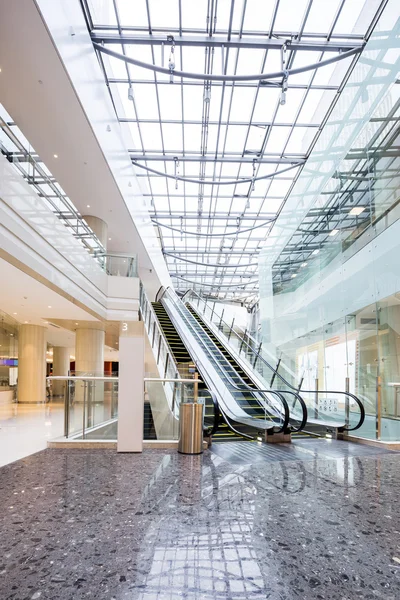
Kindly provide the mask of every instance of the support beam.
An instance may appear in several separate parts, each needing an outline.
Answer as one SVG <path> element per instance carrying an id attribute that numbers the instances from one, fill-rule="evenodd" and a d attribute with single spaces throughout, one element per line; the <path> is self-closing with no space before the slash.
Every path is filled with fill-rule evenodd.
<path id="1" fill-rule="evenodd" d="M 241 220 L 258 221 L 263 222 L 269 219 L 275 219 L 277 213 L 249 214 L 232 214 L 228 215 L 220 214 L 216 214 L 208 215 L 210 214 L 199 215 L 196 213 L 192 213 L 176 214 L 178 213 L 167 214 L 151 213 L 150 217 L 158 221 L 165 219 L 175 219 L 179 220 L 182 218 L 185 220 L 196 220 L 203 219 L 207 221 L 214 220 L 222 220 L 225 222 L 229 219 L 236 221 L 232 226 L 236 226 L 237 219 Z"/>
<path id="2" fill-rule="evenodd" d="M 295 154 L 282 157 L 280 155 L 266 154 L 261 158 L 256 154 L 251 154 L 244 156 L 233 156 L 228 154 L 223 156 L 216 157 L 213 155 L 204 156 L 200 155 L 192 155 L 181 156 L 177 154 L 170 154 L 166 155 L 158 154 L 136 154 L 134 149 L 127 149 L 131 156 L 132 162 L 144 161 L 173 162 L 177 156 L 179 162 L 226 163 L 245 163 L 252 164 L 254 160 L 258 164 L 295 164 L 307 159 L 306 154 Z"/>
<path id="3" fill-rule="evenodd" d="M 174 35 L 175 46 L 188 47 L 227 48 L 243 48 L 267 50 L 280 50 L 285 42 L 288 49 L 293 51 L 330 52 L 336 53 L 350 50 L 354 48 L 358 48 L 362 49 L 364 45 L 364 41 L 349 40 L 351 41 L 337 40 L 326 41 L 305 39 L 297 40 L 291 40 L 290 35 L 285 39 L 262 37 L 255 38 L 246 36 L 227 40 L 226 36 L 196 36 L 185 34 L 184 36 Z M 92 41 L 101 44 L 116 44 L 159 46 L 165 45 L 167 48 L 171 45 L 167 42 L 167 35 L 142 35 L 131 33 L 126 33 L 120 34 L 116 31 L 112 33 L 107 33 L 94 31 L 91 35 Z"/>

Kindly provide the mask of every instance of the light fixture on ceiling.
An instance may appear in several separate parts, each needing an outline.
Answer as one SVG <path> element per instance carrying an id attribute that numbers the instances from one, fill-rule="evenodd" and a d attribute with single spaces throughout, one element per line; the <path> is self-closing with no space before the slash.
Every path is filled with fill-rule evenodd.
<path id="1" fill-rule="evenodd" d="M 90 205 L 87 205 L 87 208 L 90 208 Z"/>
<path id="2" fill-rule="evenodd" d="M 17 312 L 13 312 L 13 315 L 17 315 Z"/>
<path id="3" fill-rule="evenodd" d="M 363 211 L 364 213 L 365 208 L 364 206 L 355 206 L 350 210 L 349 214 L 353 216 L 359 216 Z"/>
<path id="4" fill-rule="evenodd" d="M 313 255 L 317 255 L 320 251 L 319 249 L 315 249 L 312 253 Z"/>
<path id="5" fill-rule="evenodd" d="M 58 154 L 55 154 L 53 155 L 56 160 L 58 158 Z"/>
<path id="6" fill-rule="evenodd" d="M 108 241 L 111 241 L 112 238 L 110 237 L 109 236 Z"/>
<path id="7" fill-rule="evenodd" d="M 329 237 L 330 235 L 331 237 L 336 236 L 339 232 L 339 230 L 338 229 L 334 229 L 329 233 Z"/>
<path id="8" fill-rule="evenodd" d="M 78 325 L 80 323 L 76 322 L 75 321 L 75 325 Z"/>
<path id="9" fill-rule="evenodd" d="M 51 309 L 53 307 L 50 305 L 48 305 L 48 308 Z"/>
<path id="10" fill-rule="evenodd" d="M 25 324 L 28 324 L 28 321 L 24 321 Z"/>
<path id="11" fill-rule="evenodd" d="M 297 277 L 297 274 L 295 273 L 294 272 L 291 276 L 291 278 L 293 278 Z"/>
<path id="12" fill-rule="evenodd" d="M 301 262 L 301 267 L 306 267 L 308 263 L 307 262 L 303 262 L 302 264 Z"/>
<path id="13" fill-rule="evenodd" d="M 129 86 L 128 89 L 128 99 L 131 101 L 135 100 L 134 99 L 133 90 L 132 86 Z"/>

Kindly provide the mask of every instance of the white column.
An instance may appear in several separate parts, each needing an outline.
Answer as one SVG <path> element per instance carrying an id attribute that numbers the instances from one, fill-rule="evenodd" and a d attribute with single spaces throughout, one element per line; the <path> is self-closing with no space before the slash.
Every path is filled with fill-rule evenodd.
<path id="1" fill-rule="evenodd" d="M 53 347 L 53 376 L 67 376 L 70 368 L 70 349 L 65 347 Z M 52 384 L 53 396 L 63 396 L 64 392 L 65 382 L 61 381 L 53 381 Z"/>
<path id="2" fill-rule="evenodd" d="M 122 323 L 119 341 L 119 373 L 118 396 L 118 442 L 117 446 L 118 452 L 142 452 L 143 446 L 144 393 L 144 322 L 137 322 Z"/>
<path id="3" fill-rule="evenodd" d="M 105 334 L 104 330 L 87 328 L 77 328 L 76 333 L 75 364 L 75 369 L 77 376 L 81 373 L 97 376 L 104 376 L 104 354 Z"/>
<path id="4" fill-rule="evenodd" d="M 20 325 L 18 337 L 18 402 L 25 403 L 31 403 L 44 402 L 46 398 L 46 342 L 45 338 L 46 328 L 41 326 L 31 325 Z"/>
<path id="5" fill-rule="evenodd" d="M 107 250 L 108 232 L 108 226 L 106 222 L 99 218 L 94 216 L 87 215 L 82 217 L 96 235 L 106 250 Z"/>

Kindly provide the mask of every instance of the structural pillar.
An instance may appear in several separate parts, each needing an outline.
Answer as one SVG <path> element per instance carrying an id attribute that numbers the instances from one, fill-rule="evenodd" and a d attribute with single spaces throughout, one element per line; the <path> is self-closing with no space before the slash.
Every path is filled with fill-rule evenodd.
<path id="1" fill-rule="evenodd" d="M 75 372 L 76 376 L 86 376 L 104 377 L 104 354 L 105 334 L 104 330 L 88 328 L 77 328 L 76 333 L 75 364 Z M 84 382 L 76 382 L 75 393 L 75 400 L 81 402 L 84 400 L 86 388 L 86 398 L 96 402 L 104 402 L 104 382 L 98 381 Z"/>
<path id="2" fill-rule="evenodd" d="M 20 326 L 18 338 L 18 402 L 25 403 L 32 403 L 45 402 L 46 398 L 46 328 L 41 326 L 27 324 Z"/>
<path id="3" fill-rule="evenodd" d="M 67 376 L 70 368 L 70 353 L 69 348 L 63 347 L 53 347 L 53 376 Z M 53 381 L 52 384 L 53 396 L 64 396 L 65 383 L 64 381 Z"/>
<path id="4" fill-rule="evenodd" d="M 82 217 L 96 235 L 103 246 L 107 251 L 108 230 L 108 226 L 106 222 L 99 218 L 94 216 L 87 215 Z"/>
<path id="5" fill-rule="evenodd" d="M 87 328 L 77 328 L 76 333 L 75 366 L 76 375 L 83 374 L 97 376 L 104 376 L 104 354 L 105 334 L 104 330 Z"/>
<path id="6" fill-rule="evenodd" d="M 134 322 L 121 323 L 119 343 L 119 372 L 118 395 L 118 435 L 117 452 L 142 452 L 143 446 L 144 393 L 144 351 L 145 345 L 143 320 Z"/>

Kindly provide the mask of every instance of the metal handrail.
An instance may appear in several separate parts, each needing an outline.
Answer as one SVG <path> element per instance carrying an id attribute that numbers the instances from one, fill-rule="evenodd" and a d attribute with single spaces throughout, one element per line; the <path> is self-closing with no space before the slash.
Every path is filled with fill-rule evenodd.
<path id="1" fill-rule="evenodd" d="M 273 390 L 268 390 L 268 392 L 278 397 L 281 402 L 283 406 L 284 415 L 284 419 L 283 424 L 277 432 L 285 431 L 288 427 L 290 415 L 289 408 L 286 400 L 281 393 Z M 189 324 L 196 335 L 197 339 L 201 339 L 201 338 L 196 330 L 191 324 L 186 315 L 180 312 L 181 315 L 185 320 Z M 226 373 L 225 375 L 228 380 L 230 385 L 234 388 L 236 388 L 236 384 L 233 382 L 231 377 Z M 220 350 L 210 338 L 209 338 L 218 353 L 222 356 L 225 361 L 226 359 Z M 169 288 L 164 288 L 163 292 L 160 298 L 161 299 L 165 293 L 169 292 Z M 254 395 L 259 391 L 253 388 L 248 388 Z M 265 408 L 257 397 L 255 398 L 257 402 L 265 411 Z M 240 389 L 237 391 L 245 391 Z M 243 385 L 246 386 L 246 385 L 243 381 Z M 184 306 L 183 302 L 181 306 Z"/>
<path id="2" fill-rule="evenodd" d="M 79 380 L 90 381 L 97 381 L 95 380 L 104 381 L 119 381 L 119 377 L 111 377 L 89 376 L 49 376 L 45 378 L 48 380 L 66 380 L 75 381 Z M 143 382 L 158 382 L 156 381 L 165 382 L 190 383 L 203 383 L 202 381 L 194 378 L 190 379 L 178 378 L 180 379 L 164 378 L 157 378 L 145 377 Z"/>
<path id="3" fill-rule="evenodd" d="M 300 390 L 304 393 L 317 394 L 340 394 L 353 399 L 360 409 L 360 418 L 358 423 L 353 427 L 345 426 L 339 430 L 346 431 L 353 431 L 360 428 L 364 422 L 365 418 L 365 409 L 359 398 L 355 395 L 349 392 L 323 390 Z M 299 391 L 291 384 L 262 356 L 256 351 L 242 338 L 243 341 L 259 359 L 267 365 L 283 383 L 292 389 L 296 394 Z M 195 292 L 189 289 L 184 296 L 191 292 L 197 295 L 204 303 L 204 300 Z M 235 331 L 221 318 L 220 322 L 222 322 L 228 327 L 230 331 Z"/>
<path id="4" fill-rule="evenodd" d="M 265 393 L 270 393 L 282 396 L 284 394 L 292 394 L 295 398 L 292 408 L 293 408 L 297 400 L 301 406 L 302 412 L 302 418 L 298 427 L 292 429 L 292 432 L 297 432 L 303 429 L 307 422 L 308 416 L 308 410 L 306 405 L 303 399 L 297 391 L 292 392 L 287 390 L 276 390 L 272 388 L 266 389 L 254 388 L 244 383 L 243 384 L 248 391 L 255 391 Z M 291 418 L 294 420 L 299 420 L 294 417 Z"/>

